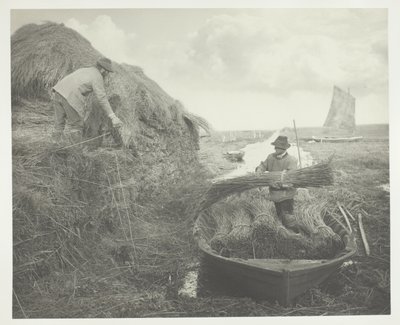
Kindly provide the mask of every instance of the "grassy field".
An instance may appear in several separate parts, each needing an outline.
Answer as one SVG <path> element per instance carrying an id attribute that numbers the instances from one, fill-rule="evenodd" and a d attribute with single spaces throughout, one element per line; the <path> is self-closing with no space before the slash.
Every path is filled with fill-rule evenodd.
<path id="1" fill-rule="evenodd" d="M 144 202 L 133 219 L 139 227 L 148 227 L 153 236 L 144 239 L 136 238 L 134 242 L 141 265 L 131 263 L 123 250 L 112 252 L 115 259 L 111 262 L 97 261 L 86 255 L 81 259 L 74 254 L 78 261 L 70 260 L 76 267 L 67 266 L 68 261 L 55 271 L 35 269 L 43 274 L 31 276 L 30 284 L 14 282 L 13 317 L 18 318 L 99 318 L 196 317 L 334 315 L 359 315 L 390 314 L 390 193 L 385 191 L 380 186 L 389 183 L 389 141 L 386 127 L 367 127 L 362 130 L 365 140 L 357 143 L 301 143 L 302 148 L 311 153 L 315 161 L 321 161 L 334 154 L 333 166 L 335 171 L 336 187 L 360 198 L 364 212 L 364 226 L 371 251 L 370 255 L 366 256 L 357 223 L 350 221 L 357 238 L 358 252 L 350 264 L 331 277 L 322 285 L 308 291 L 297 299 L 293 306 L 284 308 L 270 301 L 257 301 L 244 297 L 236 297 L 220 292 L 207 292 L 195 298 L 180 296 L 178 292 L 188 271 L 198 271 L 198 251 L 191 235 L 194 220 L 185 215 L 190 201 L 185 198 L 195 191 L 196 184 L 235 168 L 235 163 L 228 162 L 222 156 L 222 152 L 239 149 L 248 143 L 263 140 L 253 138 L 247 133 L 241 137 L 238 133 L 235 140 L 223 142 L 221 136 L 201 139 L 199 156 L 209 172 L 201 171 L 187 175 L 186 186 L 176 189 L 173 184 L 165 190 L 166 194 L 152 202 Z M 67 249 L 84 250 L 83 244 L 91 243 L 93 251 L 107 246 L 105 234 L 94 234 L 88 227 L 74 243 L 81 243 Z M 266 132 L 263 136 L 267 138 L 273 132 Z M 147 223 L 138 222 L 144 219 Z M 73 238 L 75 234 L 67 234 Z"/>

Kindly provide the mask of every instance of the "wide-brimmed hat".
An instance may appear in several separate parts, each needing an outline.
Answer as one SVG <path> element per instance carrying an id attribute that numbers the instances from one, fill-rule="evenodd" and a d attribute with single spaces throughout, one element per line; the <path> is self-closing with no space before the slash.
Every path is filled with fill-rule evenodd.
<path id="1" fill-rule="evenodd" d="M 275 141 L 270 144 L 274 145 L 276 147 L 287 150 L 291 145 L 288 143 L 288 139 L 287 136 L 278 136 Z"/>
<path id="2" fill-rule="evenodd" d="M 97 65 L 101 67 L 110 72 L 114 72 L 113 68 L 112 67 L 112 63 L 110 59 L 103 57 L 97 60 Z"/>

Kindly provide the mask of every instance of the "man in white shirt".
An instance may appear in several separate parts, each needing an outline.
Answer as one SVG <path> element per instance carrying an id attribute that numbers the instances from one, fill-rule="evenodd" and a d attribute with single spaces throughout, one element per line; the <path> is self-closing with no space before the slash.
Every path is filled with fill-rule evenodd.
<path id="1" fill-rule="evenodd" d="M 113 111 L 109 103 L 104 86 L 104 79 L 109 73 L 113 72 L 112 63 L 108 58 L 101 58 L 97 61 L 96 66 L 81 68 L 66 76 L 57 83 L 52 89 L 54 94 L 53 101 L 53 105 L 55 112 L 55 124 L 54 137 L 56 141 L 59 141 L 64 131 L 67 119 L 71 128 L 71 138 L 74 143 L 82 142 L 82 136 L 84 125 L 84 119 L 87 114 L 85 107 L 86 96 L 93 92 L 100 106 L 106 114 L 111 120 L 113 127 L 120 128 L 123 124 Z"/>

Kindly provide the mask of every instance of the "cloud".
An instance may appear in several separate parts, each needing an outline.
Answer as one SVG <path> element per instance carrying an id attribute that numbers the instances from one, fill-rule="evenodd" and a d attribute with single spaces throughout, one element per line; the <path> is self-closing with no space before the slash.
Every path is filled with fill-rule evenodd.
<path id="1" fill-rule="evenodd" d="M 183 31 L 178 37 L 169 30 L 165 31 L 165 39 L 152 39 L 144 32 L 137 35 L 123 31 L 107 16 L 98 16 L 89 26 L 72 19 L 66 25 L 73 28 L 89 39 L 95 48 L 117 62 L 125 62 L 141 66 L 149 77 L 154 80 L 173 97 L 179 99 L 189 110 L 206 118 L 218 129 L 276 128 L 280 126 L 288 126 L 294 117 L 299 126 L 322 125 L 330 105 L 333 84 L 345 89 L 350 88 L 352 93 L 357 99 L 356 105 L 357 123 L 384 122 L 388 119 L 387 112 L 387 89 L 388 83 L 387 50 L 387 19 L 385 10 L 240 10 L 240 14 L 230 11 L 226 14 L 212 16 L 195 30 Z M 366 117 L 366 113 L 374 119 Z"/>
<path id="2" fill-rule="evenodd" d="M 387 87 L 387 54 L 386 15 L 376 11 L 374 17 L 370 11 L 364 12 L 353 10 L 333 10 L 325 12 L 307 11 L 281 12 L 256 15 L 243 14 L 214 16 L 195 32 L 191 36 L 185 50 L 185 60 L 180 60 L 169 64 L 171 75 L 190 82 L 190 75 L 195 74 L 198 79 L 197 85 L 204 84 L 231 90 L 243 89 L 257 91 L 268 91 L 285 94 L 292 91 L 316 89 L 325 89 L 335 84 L 363 91 L 367 85 L 368 90 Z"/>
<path id="3" fill-rule="evenodd" d="M 122 63 L 123 62 L 134 62 L 133 50 L 135 45 L 134 43 L 136 36 L 134 33 L 128 33 L 117 26 L 109 16 L 105 15 L 100 15 L 89 25 L 82 24 L 77 20 L 73 18 L 68 20 L 65 24 L 78 32 L 90 41 L 93 46 L 104 55 L 115 61 Z"/>
<path id="4" fill-rule="evenodd" d="M 257 10 L 211 16 L 204 24 L 194 31 L 189 31 L 186 39 L 178 41 L 171 41 L 167 39 L 162 43 L 149 42 L 145 43 L 134 34 L 125 32 L 107 15 L 98 16 L 90 25 L 85 25 L 72 18 L 65 24 L 76 30 L 91 41 L 94 47 L 102 53 L 116 61 L 139 65 L 151 76 L 165 84 L 182 83 L 190 87 L 208 87 L 223 91 L 239 91 L 268 92 L 284 96 L 294 91 L 308 90 L 320 91 L 336 85 L 354 90 L 359 95 L 387 89 L 387 14 L 385 10 L 362 9 L 310 10 Z"/>

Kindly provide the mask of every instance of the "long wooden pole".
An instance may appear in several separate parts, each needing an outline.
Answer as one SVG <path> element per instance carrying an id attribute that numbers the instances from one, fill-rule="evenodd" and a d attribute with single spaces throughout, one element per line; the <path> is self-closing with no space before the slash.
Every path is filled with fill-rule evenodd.
<path id="1" fill-rule="evenodd" d="M 340 211 L 344 217 L 346 222 L 349 229 L 349 232 L 351 235 L 352 231 L 351 225 L 347 216 L 344 210 L 340 204 L 341 203 L 337 202 L 336 203 Z"/>
<path id="2" fill-rule="evenodd" d="M 296 120 L 293 120 L 294 128 L 296 139 L 298 153 L 299 161 L 300 168 L 302 168 L 301 158 L 300 153 L 299 144 L 297 132 L 295 121 Z"/>
<path id="3" fill-rule="evenodd" d="M 370 254 L 370 250 L 369 246 L 364 229 L 362 221 L 362 215 L 360 212 L 358 215 L 359 230 L 360 229 L 361 236 L 364 246 L 366 255 L 369 256 Z"/>

